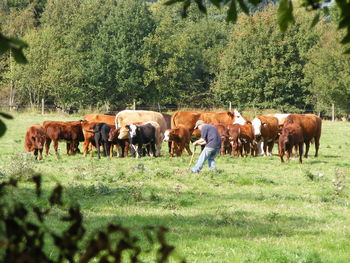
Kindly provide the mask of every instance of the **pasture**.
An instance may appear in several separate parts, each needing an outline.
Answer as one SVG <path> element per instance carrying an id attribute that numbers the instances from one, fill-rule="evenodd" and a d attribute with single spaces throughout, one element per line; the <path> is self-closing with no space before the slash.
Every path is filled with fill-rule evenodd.
<path id="1" fill-rule="evenodd" d="M 12 175 L 22 178 L 20 198 L 27 199 L 28 204 L 36 201 L 27 181 L 28 175 L 34 171 L 42 173 L 44 181 L 43 189 L 49 191 L 59 182 L 65 187 L 65 201 L 70 202 L 78 202 L 82 209 L 90 234 L 110 222 L 118 222 L 131 227 L 150 225 L 162 225 L 169 228 L 168 242 L 176 246 L 177 254 L 186 258 L 188 262 L 342 262 L 350 262 L 350 143 L 349 139 L 350 123 L 323 121 L 319 158 L 314 158 L 314 144 L 310 148 L 310 156 L 301 166 L 295 158 L 288 163 L 281 163 L 277 153 L 277 145 L 273 146 L 275 155 L 271 157 L 243 158 L 234 158 L 227 156 L 216 158 L 218 173 L 211 173 L 206 166 L 200 174 L 192 174 L 187 170 L 190 159 L 186 152 L 182 157 L 170 158 L 167 153 L 167 145 L 163 144 L 161 158 L 146 157 L 139 159 L 130 158 L 118 159 L 103 158 L 98 161 L 96 153 L 85 158 L 80 154 L 68 157 L 65 153 L 65 143 L 59 144 L 61 154 L 59 160 L 53 155 L 44 157 L 43 161 L 34 161 L 31 155 L 24 154 L 24 134 L 29 125 L 49 120 L 79 120 L 82 116 L 47 115 L 43 116 L 25 113 L 13 115 L 15 120 L 6 120 L 8 130 L 4 137 L 0 138 L 0 180 Z M 62 227 L 52 218 L 50 227 L 58 228 Z M 58 210 L 56 217 L 60 216 L 63 212 Z M 197 152 L 193 162 L 199 157 Z"/>

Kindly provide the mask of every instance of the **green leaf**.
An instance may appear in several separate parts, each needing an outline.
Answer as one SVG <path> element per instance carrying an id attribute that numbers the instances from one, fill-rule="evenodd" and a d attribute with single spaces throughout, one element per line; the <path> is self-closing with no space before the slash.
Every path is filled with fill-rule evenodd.
<path id="1" fill-rule="evenodd" d="M 278 8 L 278 23 L 280 28 L 282 32 L 285 32 L 287 29 L 289 24 L 294 24 L 295 22 L 292 12 L 293 12 L 293 6 L 291 1 L 289 0 L 281 0 L 280 4 Z"/>
<path id="2" fill-rule="evenodd" d="M 5 123 L 1 120 L 0 121 L 0 137 L 2 137 L 5 133 L 7 128 L 6 127 Z"/>
<path id="3" fill-rule="evenodd" d="M 10 115 L 6 113 L 2 112 L 0 112 L 0 116 L 6 119 L 12 119 L 14 118 Z"/>
<path id="4" fill-rule="evenodd" d="M 187 16 L 187 10 L 189 7 L 191 3 L 191 0 L 186 0 L 185 2 L 184 0 L 181 16 L 183 17 L 181 18 L 186 18 Z"/>
<path id="5" fill-rule="evenodd" d="M 310 28 L 311 30 L 314 26 L 315 28 L 315 25 L 319 22 L 320 18 L 320 13 L 317 13 L 314 17 L 312 22 L 310 26 Z"/>
<path id="6" fill-rule="evenodd" d="M 236 4 L 235 0 L 231 0 L 231 3 L 229 9 L 227 13 L 227 17 L 226 20 L 227 22 L 231 22 L 235 23 L 237 20 L 237 11 Z"/>

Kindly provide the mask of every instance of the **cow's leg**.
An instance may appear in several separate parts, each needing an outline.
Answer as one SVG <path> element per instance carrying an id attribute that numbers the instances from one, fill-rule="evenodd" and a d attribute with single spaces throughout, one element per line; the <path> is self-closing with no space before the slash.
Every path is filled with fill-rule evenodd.
<path id="1" fill-rule="evenodd" d="M 267 145 L 268 145 L 267 141 L 265 141 L 261 142 L 263 143 L 263 152 L 264 156 L 267 156 Z"/>
<path id="2" fill-rule="evenodd" d="M 287 150 L 287 161 L 289 162 L 290 161 L 290 157 L 292 153 L 292 146 L 291 148 Z"/>
<path id="3" fill-rule="evenodd" d="M 318 152 L 320 143 L 319 142 L 320 138 L 318 137 L 313 138 L 315 139 L 315 157 L 318 157 Z"/>
<path id="4" fill-rule="evenodd" d="M 58 156 L 59 155 L 58 150 L 58 140 L 53 140 L 53 145 L 55 152 L 56 156 Z"/>
<path id="5" fill-rule="evenodd" d="M 305 153 L 304 157 L 307 158 L 308 158 L 308 154 L 310 146 L 310 141 L 305 141 L 306 149 L 305 148 Z"/>
<path id="6" fill-rule="evenodd" d="M 284 154 L 284 150 L 280 150 L 279 155 L 282 163 L 283 161 L 284 163 L 284 157 L 283 159 Z"/>
<path id="7" fill-rule="evenodd" d="M 274 144 L 274 141 L 272 141 L 268 143 L 268 156 L 272 156 L 272 152 Z"/>
<path id="8" fill-rule="evenodd" d="M 72 142 L 68 142 L 67 140 L 66 145 L 66 150 L 68 156 L 70 153 L 71 146 Z"/>
<path id="9" fill-rule="evenodd" d="M 168 141 L 168 151 L 171 156 L 172 143 L 174 143 L 172 141 Z"/>
<path id="10" fill-rule="evenodd" d="M 39 160 L 42 160 L 43 159 L 42 155 L 43 149 L 39 149 Z"/>
<path id="11" fill-rule="evenodd" d="M 127 143 L 126 142 L 123 148 L 124 150 L 123 157 L 124 155 L 127 159 L 129 150 L 129 144 Z"/>
<path id="12" fill-rule="evenodd" d="M 90 143 L 89 141 L 85 140 L 83 146 L 83 153 L 84 157 L 86 157 L 88 152 L 88 150 Z"/>
<path id="13" fill-rule="evenodd" d="M 99 139 L 101 139 L 97 136 L 95 136 L 95 143 L 97 150 L 98 155 L 98 159 L 101 159 L 100 154 L 100 143 Z"/>
<path id="14" fill-rule="evenodd" d="M 158 156 L 156 152 L 156 146 L 154 142 L 152 142 L 151 145 L 150 145 L 153 157 L 157 157 Z"/>
<path id="15" fill-rule="evenodd" d="M 175 141 L 171 141 L 171 145 L 170 156 L 173 157 L 174 157 L 175 143 Z"/>
<path id="16" fill-rule="evenodd" d="M 299 162 L 302 163 L 303 148 L 303 142 L 299 143 Z"/>
<path id="17" fill-rule="evenodd" d="M 38 157 L 38 149 L 34 149 L 34 155 L 36 161 Z"/>
<path id="18" fill-rule="evenodd" d="M 45 141 L 45 151 L 47 156 L 49 154 L 49 150 L 51 142 L 51 139 L 50 138 L 46 138 Z"/>

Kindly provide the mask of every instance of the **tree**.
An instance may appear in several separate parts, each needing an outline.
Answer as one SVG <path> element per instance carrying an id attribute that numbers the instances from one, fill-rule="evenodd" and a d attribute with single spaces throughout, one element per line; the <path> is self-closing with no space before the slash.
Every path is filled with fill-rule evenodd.
<path id="1" fill-rule="evenodd" d="M 224 103 L 231 101 L 236 105 L 243 107 L 278 108 L 283 111 L 284 110 L 294 111 L 308 107 L 308 100 L 309 92 L 303 80 L 303 67 L 306 62 L 306 54 L 311 47 L 318 41 L 318 35 L 314 30 L 307 34 L 308 28 L 306 23 L 297 23 L 291 27 L 287 32 L 283 33 L 276 28 L 275 17 L 276 10 L 275 6 L 270 6 L 263 12 L 257 12 L 251 18 L 243 16 L 239 19 L 231 36 L 231 40 L 223 55 L 220 66 L 220 73 L 218 77 L 215 89 L 217 98 Z"/>

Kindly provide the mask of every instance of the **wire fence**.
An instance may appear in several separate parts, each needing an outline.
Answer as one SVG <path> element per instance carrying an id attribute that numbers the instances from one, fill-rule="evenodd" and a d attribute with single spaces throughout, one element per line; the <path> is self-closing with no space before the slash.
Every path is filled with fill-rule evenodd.
<path id="1" fill-rule="evenodd" d="M 166 105 L 157 104 L 152 106 L 146 105 L 134 105 L 127 107 L 118 107 L 114 108 L 110 107 L 91 107 L 81 108 L 74 106 L 64 108 L 53 104 L 43 104 L 41 105 L 25 105 L 27 106 L 19 105 L 12 105 L 0 104 L 0 111 L 7 112 L 30 112 L 40 114 L 60 113 L 65 114 L 72 114 L 83 115 L 89 113 L 109 114 L 110 115 L 116 114 L 123 110 L 144 110 L 153 111 L 172 114 L 171 113 L 179 110 L 198 111 L 210 111 L 217 112 L 236 109 L 230 104 L 226 106 L 222 105 L 215 107 L 186 106 Z M 323 119 L 336 120 L 350 120 L 350 114 L 338 113 L 334 105 L 330 105 L 329 110 L 319 112 L 315 110 L 303 109 L 297 109 L 299 110 L 285 112 L 275 109 L 247 108 L 237 108 L 243 115 L 251 118 L 258 115 L 278 113 L 293 113 L 306 114 L 311 113 L 319 116 Z"/>

